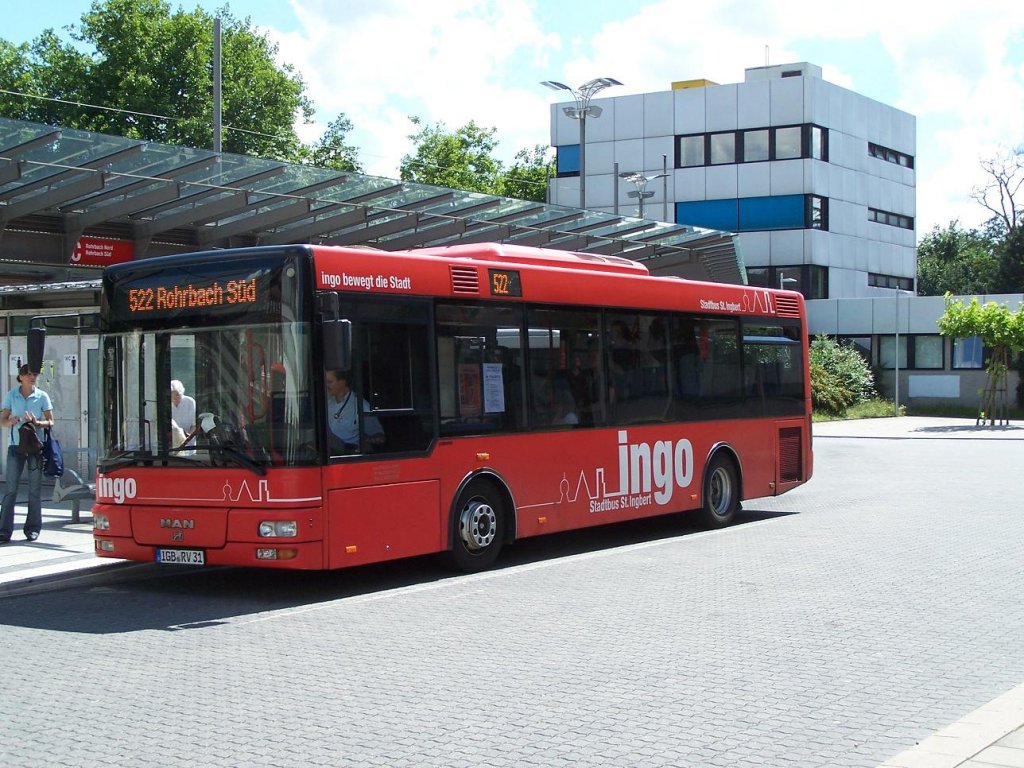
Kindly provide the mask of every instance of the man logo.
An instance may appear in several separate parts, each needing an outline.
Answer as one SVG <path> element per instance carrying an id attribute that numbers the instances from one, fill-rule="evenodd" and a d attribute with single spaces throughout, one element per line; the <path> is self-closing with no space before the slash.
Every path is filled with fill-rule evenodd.
<path id="1" fill-rule="evenodd" d="M 195 521 L 192 519 L 160 518 L 160 528 L 181 529 L 195 529 Z"/>

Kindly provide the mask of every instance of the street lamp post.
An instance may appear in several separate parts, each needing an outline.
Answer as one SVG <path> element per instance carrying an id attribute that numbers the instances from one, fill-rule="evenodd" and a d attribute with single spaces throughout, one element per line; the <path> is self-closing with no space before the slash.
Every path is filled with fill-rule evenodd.
<path id="1" fill-rule="evenodd" d="M 646 176 L 639 172 L 624 172 L 619 174 L 619 177 L 634 184 L 637 190 L 626 193 L 629 198 L 638 198 L 638 218 L 644 218 L 644 212 L 645 200 L 650 198 L 654 195 L 654 191 L 647 191 L 646 187 L 649 182 L 656 179 L 666 177 L 668 173 L 663 173 L 650 176 Z"/>
<path id="2" fill-rule="evenodd" d="M 900 399 L 899 372 L 900 368 L 899 364 L 900 350 L 899 316 L 900 300 L 900 292 L 898 288 L 895 297 L 895 336 L 894 367 L 895 374 L 894 381 L 894 394 L 895 416 L 899 417 Z"/>
<path id="3" fill-rule="evenodd" d="M 566 116 L 579 121 L 579 154 L 580 176 L 580 210 L 586 210 L 585 185 L 585 158 L 586 120 L 587 116 L 599 117 L 602 111 L 600 107 L 590 105 L 590 101 L 596 93 L 610 86 L 623 85 L 618 81 L 612 78 L 603 77 L 590 80 L 576 89 L 557 81 L 543 81 L 541 84 L 554 90 L 564 90 L 571 93 L 576 103 L 574 107 L 564 107 L 563 111 Z"/>
<path id="4" fill-rule="evenodd" d="M 900 416 L 900 303 L 900 299 L 903 294 L 915 295 L 911 291 L 907 291 L 897 288 L 895 290 L 895 328 L 894 333 L 895 339 L 894 362 L 894 399 L 895 415 Z"/>

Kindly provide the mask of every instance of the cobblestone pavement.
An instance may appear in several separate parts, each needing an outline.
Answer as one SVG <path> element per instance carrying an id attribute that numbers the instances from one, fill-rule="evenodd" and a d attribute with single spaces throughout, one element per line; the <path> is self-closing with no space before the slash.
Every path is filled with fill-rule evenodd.
<path id="1" fill-rule="evenodd" d="M 7 766 L 737 766 L 877 766 L 1024 683 L 1022 433 L 939 429 L 914 434 L 825 426 L 815 431 L 816 474 L 810 483 L 780 498 L 749 501 L 741 523 L 718 533 L 697 532 L 673 518 L 524 542 L 511 549 L 498 571 L 453 577 L 424 559 L 322 575 L 211 569 L 0 598 L 0 626 L 7 658 L 0 684 L 0 764 Z"/>

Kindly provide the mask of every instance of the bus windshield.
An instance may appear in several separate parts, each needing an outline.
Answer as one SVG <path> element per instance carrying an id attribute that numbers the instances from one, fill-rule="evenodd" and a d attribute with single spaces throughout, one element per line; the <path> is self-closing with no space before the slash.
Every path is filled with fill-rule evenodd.
<path id="1" fill-rule="evenodd" d="M 126 465 L 200 465 L 242 467 L 261 474 L 273 466 L 305 466 L 317 463 L 319 447 L 309 380 L 310 329 L 307 324 L 289 322 L 223 326 L 209 325 L 145 332 L 137 331 L 104 335 L 101 341 L 104 388 L 103 444 L 106 453 L 99 462 L 106 471 Z M 180 397 L 174 398 L 172 382 Z"/>

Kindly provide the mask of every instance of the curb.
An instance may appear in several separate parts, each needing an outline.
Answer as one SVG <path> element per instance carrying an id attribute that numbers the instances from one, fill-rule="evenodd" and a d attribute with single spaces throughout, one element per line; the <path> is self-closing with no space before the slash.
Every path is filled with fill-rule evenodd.
<path id="1" fill-rule="evenodd" d="M 0 599 L 40 593 L 70 587 L 97 584 L 111 580 L 123 578 L 128 572 L 145 568 L 152 564 L 127 561 L 104 563 L 82 568 L 68 569 L 52 573 L 43 573 L 36 576 L 28 576 L 0 584 Z"/>

